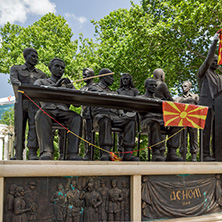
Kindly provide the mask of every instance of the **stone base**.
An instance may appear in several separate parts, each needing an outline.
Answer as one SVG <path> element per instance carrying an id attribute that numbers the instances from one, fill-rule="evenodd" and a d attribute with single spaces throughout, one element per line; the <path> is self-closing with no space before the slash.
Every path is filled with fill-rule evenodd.
<path id="1" fill-rule="evenodd" d="M 141 221 L 141 190 L 142 176 L 150 175 L 167 175 L 190 174 L 200 175 L 201 174 L 221 174 L 222 170 L 222 162 L 199 162 L 195 163 L 191 162 L 160 162 L 102 162 L 96 161 L 92 162 L 83 161 L 85 162 L 73 161 L 22 161 L 17 160 L 13 161 L 0 161 L 0 222 L 3 222 L 3 216 L 4 196 L 8 187 L 4 187 L 6 179 L 15 178 L 24 178 L 24 180 L 31 178 L 54 177 L 108 177 L 112 178 L 121 176 L 130 177 L 129 181 L 130 195 L 130 215 L 131 221 Z M 216 214 L 212 214 L 195 217 L 180 218 L 167 220 L 163 220 L 164 218 L 160 221 L 222 221 L 222 214 L 218 213 Z"/>
<path id="2" fill-rule="evenodd" d="M 164 220 L 160 219 L 162 220 L 155 220 L 155 222 L 189 222 L 187 221 L 192 222 L 218 222 L 222 221 L 222 213 L 214 213 L 216 214 L 202 215 L 204 216 L 192 217 L 180 218 Z"/>

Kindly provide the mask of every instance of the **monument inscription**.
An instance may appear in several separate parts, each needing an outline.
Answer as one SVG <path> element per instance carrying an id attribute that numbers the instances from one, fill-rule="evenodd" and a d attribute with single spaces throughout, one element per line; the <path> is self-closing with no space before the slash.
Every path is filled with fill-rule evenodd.
<path id="1" fill-rule="evenodd" d="M 144 221 L 152 219 L 183 217 L 188 216 L 196 216 L 209 213 L 217 212 L 221 211 L 220 205 L 221 193 L 220 195 L 221 186 L 221 182 L 220 175 L 175 175 L 169 176 L 142 176 L 142 217 Z"/>

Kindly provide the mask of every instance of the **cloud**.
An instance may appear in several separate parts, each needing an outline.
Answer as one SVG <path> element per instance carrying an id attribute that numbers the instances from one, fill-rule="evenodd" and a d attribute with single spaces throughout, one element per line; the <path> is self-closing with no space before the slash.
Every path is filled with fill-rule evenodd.
<path id="1" fill-rule="evenodd" d="M 25 23 L 29 14 L 42 16 L 49 12 L 56 13 L 56 8 L 55 10 L 56 5 L 48 0 L 0 0 L 0 25 L 3 25 L 7 23 L 7 22 L 14 23 L 16 22 Z"/>
<path id="2" fill-rule="evenodd" d="M 87 22 L 88 21 L 86 17 L 82 16 L 79 16 L 79 17 L 72 13 L 67 12 L 66 14 L 65 12 L 65 16 L 67 19 L 71 19 L 75 21 L 76 22 L 80 23 L 80 25 L 81 25 Z"/>

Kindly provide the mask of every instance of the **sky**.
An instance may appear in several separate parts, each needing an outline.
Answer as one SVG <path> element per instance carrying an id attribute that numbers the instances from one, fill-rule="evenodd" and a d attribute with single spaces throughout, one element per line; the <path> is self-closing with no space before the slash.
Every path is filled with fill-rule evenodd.
<path id="1" fill-rule="evenodd" d="M 89 20 L 93 19 L 97 21 L 107 15 L 111 12 L 120 8 L 124 8 L 129 9 L 131 6 L 131 0 L 4 0 L 0 0 L 0 27 L 3 27 L 8 21 L 12 24 L 16 24 L 25 27 L 32 25 L 36 21 L 38 21 L 41 17 L 50 12 L 64 17 L 71 28 L 74 34 L 73 38 L 77 40 L 79 33 L 83 33 L 84 38 L 94 38 L 94 27 Z M 9 78 L 9 74 L 0 74 L 0 98 L 14 95 L 12 87 L 8 82 Z M 132 0 L 136 4 L 140 4 L 140 0 Z"/>

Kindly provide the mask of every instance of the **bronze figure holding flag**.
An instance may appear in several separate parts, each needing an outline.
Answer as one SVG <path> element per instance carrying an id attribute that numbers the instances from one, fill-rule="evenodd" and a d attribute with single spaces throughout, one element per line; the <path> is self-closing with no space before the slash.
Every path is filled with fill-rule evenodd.
<path id="1" fill-rule="evenodd" d="M 199 99 L 198 105 L 202 105 L 210 107 L 209 108 L 206 121 L 206 125 L 203 131 L 203 155 L 204 161 L 215 161 L 214 157 L 211 156 L 210 151 L 210 140 L 214 115 L 213 101 L 214 97 L 218 92 L 222 90 L 222 81 L 221 76 L 215 71 L 218 67 L 218 56 L 215 54 L 219 37 L 219 33 L 216 33 L 213 38 L 213 41 L 208 52 L 208 54 L 205 60 L 199 69 L 197 75 L 199 83 L 200 98 Z M 212 149 L 212 153 L 214 152 Z"/>

